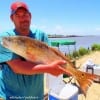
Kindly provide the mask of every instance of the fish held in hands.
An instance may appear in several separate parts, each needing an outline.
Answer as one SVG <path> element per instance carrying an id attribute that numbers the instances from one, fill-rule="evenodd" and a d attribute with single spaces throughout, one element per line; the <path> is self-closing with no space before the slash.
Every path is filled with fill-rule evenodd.
<path id="1" fill-rule="evenodd" d="M 84 94 L 86 94 L 86 92 L 88 88 L 92 83 L 94 81 L 100 79 L 100 76 L 98 75 L 96 75 L 80 71 L 80 70 L 75 69 L 75 66 L 72 64 L 70 59 L 64 55 L 59 51 L 38 40 L 33 39 L 29 37 L 23 36 L 10 36 L 8 37 L 3 37 L 3 40 L 2 45 L 6 48 L 7 48 L 13 52 L 32 62 L 45 64 L 49 64 L 55 61 L 60 60 L 65 60 L 66 62 L 66 64 L 60 66 L 61 70 L 63 70 L 65 75 L 66 74 L 72 76 L 76 79 L 79 84 L 80 87 Z"/>

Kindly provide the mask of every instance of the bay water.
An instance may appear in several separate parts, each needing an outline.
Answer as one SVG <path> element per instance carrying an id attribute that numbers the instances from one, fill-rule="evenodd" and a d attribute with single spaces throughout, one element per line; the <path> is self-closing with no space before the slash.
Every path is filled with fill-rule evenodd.
<path id="1" fill-rule="evenodd" d="M 60 38 L 50 38 L 49 37 L 50 41 L 63 40 L 72 40 L 76 41 L 76 45 L 68 45 L 70 46 L 66 45 L 61 45 L 59 46 L 59 50 L 64 53 L 69 53 L 74 51 L 72 50 L 79 50 L 80 46 L 81 47 L 88 49 L 91 49 L 91 46 L 94 44 L 100 44 L 100 36 L 77 36 L 79 37 L 74 37 Z"/>

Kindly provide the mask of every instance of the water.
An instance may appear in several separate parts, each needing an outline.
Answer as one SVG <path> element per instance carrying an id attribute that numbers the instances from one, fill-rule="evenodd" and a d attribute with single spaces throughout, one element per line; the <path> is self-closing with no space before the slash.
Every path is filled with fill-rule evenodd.
<path id="1" fill-rule="evenodd" d="M 65 46 L 60 46 L 60 51 L 61 51 L 65 53 L 69 53 L 76 49 L 77 50 L 81 47 L 89 49 L 88 48 L 92 49 L 91 48 L 91 46 L 94 44 L 100 44 L 100 36 L 85 36 L 83 37 L 75 37 L 61 38 L 50 38 L 51 41 L 58 40 L 67 40 L 65 39 L 70 40 L 75 40 L 76 41 L 76 45 L 75 46 L 73 45 L 68 46 L 64 45 Z"/>

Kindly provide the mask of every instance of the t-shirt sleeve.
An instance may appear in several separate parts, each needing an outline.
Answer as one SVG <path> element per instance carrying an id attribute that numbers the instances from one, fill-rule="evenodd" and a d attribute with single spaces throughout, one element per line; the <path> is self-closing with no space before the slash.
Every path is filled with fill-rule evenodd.
<path id="1" fill-rule="evenodd" d="M 42 41 L 46 43 L 50 46 L 50 44 L 51 46 L 50 41 L 47 34 L 43 32 L 42 35 Z"/>
<path id="2" fill-rule="evenodd" d="M 47 33 L 44 32 L 40 30 L 36 30 L 36 37 L 35 38 L 43 42 L 44 42 L 50 46 L 51 46 L 51 43 L 48 37 Z"/>
<path id="3" fill-rule="evenodd" d="M 2 38 L 6 36 L 9 36 L 9 34 L 5 32 L 6 33 L 0 33 L 0 63 L 2 63 L 10 60 L 14 58 L 15 57 L 13 53 L 9 50 L 2 46 Z"/>

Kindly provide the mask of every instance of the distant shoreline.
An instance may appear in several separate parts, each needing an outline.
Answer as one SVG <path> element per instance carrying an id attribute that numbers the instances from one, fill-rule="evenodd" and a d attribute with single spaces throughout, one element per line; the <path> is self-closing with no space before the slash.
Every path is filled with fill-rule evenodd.
<path id="1" fill-rule="evenodd" d="M 95 35 L 83 35 L 85 36 L 81 35 L 70 35 L 66 36 L 62 35 L 48 35 L 48 38 L 63 38 L 76 37 L 84 37 L 93 36 L 97 36 Z"/>

